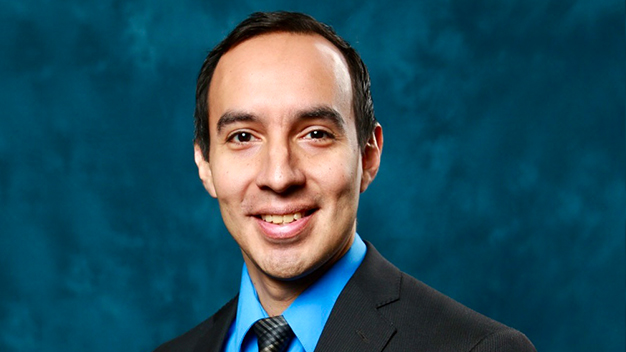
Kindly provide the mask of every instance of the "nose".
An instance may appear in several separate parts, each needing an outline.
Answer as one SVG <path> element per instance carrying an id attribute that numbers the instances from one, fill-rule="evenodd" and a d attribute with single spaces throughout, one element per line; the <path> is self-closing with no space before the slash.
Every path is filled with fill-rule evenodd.
<path id="1" fill-rule="evenodd" d="M 303 186 L 305 182 L 305 176 L 299 166 L 299 161 L 297 156 L 290 146 L 288 141 L 282 141 L 280 142 L 268 143 L 262 152 L 263 156 L 261 161 L 262 165 L 256 179 L 256 183 L 259 188 L 269 190 L 279 194 L 284 194 Z"/>

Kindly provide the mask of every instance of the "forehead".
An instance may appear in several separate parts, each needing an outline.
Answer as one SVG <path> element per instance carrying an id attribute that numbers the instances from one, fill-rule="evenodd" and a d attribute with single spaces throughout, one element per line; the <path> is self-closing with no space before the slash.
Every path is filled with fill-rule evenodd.
<path id="1" fill-rule="evenodd" d="M 351 117 L 352 87 L 347 64 L 341 52 L 329 41 L 318 35 L 284 33 L 280 32 L 254 37 L 239 44 L 224 54 L 220 60 L 214 72 L 209 91 L 209 114 L 211 125 L 223 112 L 235 109 L 241 109 L 258 111 L 272 109 L 293 109 L 306 105 L 329 105 L 341 112 L 345 118 Z"/>

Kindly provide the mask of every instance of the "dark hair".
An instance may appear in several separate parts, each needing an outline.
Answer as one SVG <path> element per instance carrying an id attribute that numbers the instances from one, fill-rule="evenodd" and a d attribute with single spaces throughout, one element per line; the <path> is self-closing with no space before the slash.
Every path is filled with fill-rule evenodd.
<path id="1" fill-rule="evenodd" d="M 302 34 L 319 34 L 337 47 L 344 57 L 348 65 L 353 91 L 352 101 L 356 124 L 357 134 L 360 147 L 362 151 L 373 130 L 376 123 L 371 95 L 369 74 L 365 65 L 356 51 L 328 25 L 319 22 L 307 14 L 279 11 L 281 12 L 255 12 L 243 21 L 223 40 L 208 54 L 203 64 L 198 77 L 196 92 L 196 103 L 194 115 L 195 125 L 195 133 L 194 140 L 201 148 L 204 158 L 208 160 L 210 140 L 208 118 L 208 95 L 210 83 L 215 69 L 222 55 L 239 43 L 259 35 L 277 32 L 282 32 Z"/>

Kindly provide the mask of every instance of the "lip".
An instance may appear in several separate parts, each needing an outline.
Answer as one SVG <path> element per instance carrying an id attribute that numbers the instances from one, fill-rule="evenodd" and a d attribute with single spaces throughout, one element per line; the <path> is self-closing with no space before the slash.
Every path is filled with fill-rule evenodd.
<path id="1" fill-rule="evenodd" d="M 280 242 L 293 239 L 299 235 L 305 228 L 315 212 L 308 214 L 297 220 L 287 224 L 276 224 L 265 221 L 257 217 L 254 217 L 264 236 L 269 240 L 273 242 Z"/>

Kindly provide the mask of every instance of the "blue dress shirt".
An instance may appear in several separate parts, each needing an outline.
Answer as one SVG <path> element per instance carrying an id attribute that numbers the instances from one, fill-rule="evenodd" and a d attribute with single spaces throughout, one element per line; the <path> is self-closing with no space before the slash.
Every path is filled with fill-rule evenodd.
<path id="1" fill-rule="evenodd" d="M 330 269 L 319 279 L 298 296 L 294 301 L 282 314 L 289 324 L 295 335 L 287 351 L 292 352 L 313 352 L 332 309 L 339 295 L 364 258 L 367 250 L 365 245 L 358 234 L 355 234 L 355 238 L 349 251 Z M 247 268 L 244 262 L 236 317 L 229 330 L 226 337 L 225 352 L 258 352 L 257 338 L 250 329 L 257 320 L 269 317 L 261 305 L 256 291 L 249 276 Z"/>

